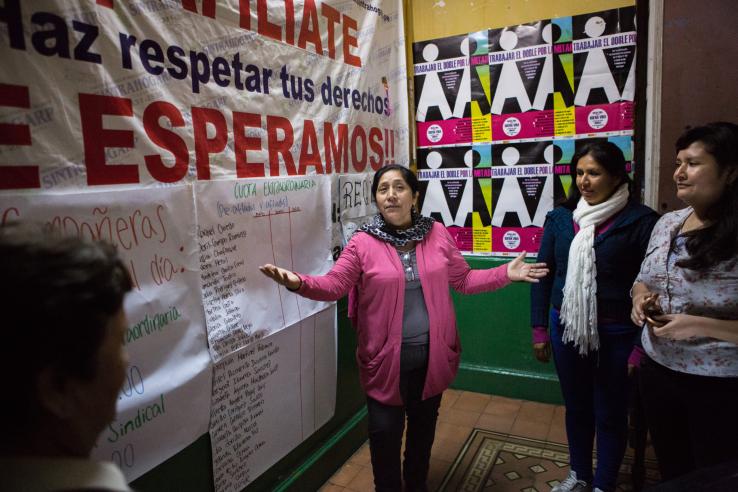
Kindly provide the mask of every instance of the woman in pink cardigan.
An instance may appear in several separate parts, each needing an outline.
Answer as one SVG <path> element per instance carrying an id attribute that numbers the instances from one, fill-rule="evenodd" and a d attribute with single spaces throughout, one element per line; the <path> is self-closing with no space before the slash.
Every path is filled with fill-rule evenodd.
<path id="1" fill-rule="evenodd" d="M 496 290 L 514 281 L 536 282 L 548 272 L 544 263 L 524 263 L 524 253 L 511 262 L 493 269 L 471 270 L 443 225 L 417 213 L 415 205 L 419 195 L 417 179 L 413 172 L 402 166 L 391 165 L 376 171 L 371 189 L 380 213 L 353 236 L 332 269 L 324 276 L 302 275 L 268 264 L 259 268 L 264 274 L 302 296 L 317 300 L 334 301 L 349 293 L 349 313 L 358 334 L 357 359 L 362 387 L 367 394 L 370 450 L 376 491 L 401 491 L 403 477 L 406 491 L 427 491 L 426 481 L 438 410 L 443 392 L 455 378 L 461 351 L 449 285 L 459 292 L 469 294 Z M 401 475 L 400 454 L 406 414 L 408 423 L 404 464 Z"/>

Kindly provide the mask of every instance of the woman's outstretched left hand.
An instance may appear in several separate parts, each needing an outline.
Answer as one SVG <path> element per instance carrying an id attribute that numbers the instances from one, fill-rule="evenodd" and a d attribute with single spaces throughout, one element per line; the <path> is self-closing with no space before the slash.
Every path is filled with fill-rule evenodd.
<path id="1" fill-rule="evenodd" d="M 532 283 L 538 283 L 539 279 L 544 277 L 548 274 L 549 270 L 546 263 L 525 263 L 526 252 L 524 251 L 512 261 L 508 263 L 507 273 L 508 277 L 511 281 L 520 281 Z"/>

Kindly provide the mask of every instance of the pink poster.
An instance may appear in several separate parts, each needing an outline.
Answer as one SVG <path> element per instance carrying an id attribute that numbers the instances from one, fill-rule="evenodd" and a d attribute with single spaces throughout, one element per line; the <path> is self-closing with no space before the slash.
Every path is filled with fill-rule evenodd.
<path id="1" fill-rule="evenodd" d="M 615 132 L 633 129 L 633 104 L 635 93 L 635 58 L 636 52 L 635 7 L 628 7 L 572 17 L 574 78 L 575 90 L 574 102 L 575 108 L 576 134 Z"/>

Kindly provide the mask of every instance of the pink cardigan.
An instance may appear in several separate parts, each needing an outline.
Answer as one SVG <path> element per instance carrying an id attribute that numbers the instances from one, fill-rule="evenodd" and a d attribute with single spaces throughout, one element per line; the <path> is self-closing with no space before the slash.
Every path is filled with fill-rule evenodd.
<path id="1" fill-rule="evenodd" d="M 403 405 L 399 390 L 400 359 L 405 287 L 404 270 L 394 246 L 360 231 L 353 236 L 332 269 L 324 276 L 299 275 L 303 282 L 297 293 L 311 299 L 329 301 L 336 300 L 349 293 L 349 316 L 354 322 L 358 337 L 356 356 L 360 372 L 361 384 L 368 396 L 388 405 Z M 426 399 L 444 391 L 454 379 L 459 365 L 461 347 L 456 327 L 455 314 L 449 285 L 459 292 L 469 294 L 494 290 L 508 285 L 507 265 L 485 270 L 472 270 L 459 252 L 453 240 L 441 223 L 435 223 L 432 229 L 416 247 L 419 274 L 429 319 L 429 363 L 422 398 Z"/>

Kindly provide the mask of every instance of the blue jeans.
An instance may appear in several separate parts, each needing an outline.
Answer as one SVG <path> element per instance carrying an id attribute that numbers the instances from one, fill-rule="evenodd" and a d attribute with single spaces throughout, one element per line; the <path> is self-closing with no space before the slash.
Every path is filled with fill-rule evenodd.
<path id="1" fill-rule="evenodd" d="M 639 329 L 630 323 L 599 324 L 598 328 L 600 343 L 600 350 L 581 356 L 572 343 L 564 344 L 562 338 L 564 327 L 559 324 L 559 310 L 552 309 L 550 318 L 552 350 L 565 404 L 566 414 L 565 420 L 570 456 L 570 465 L 580 479 L 607 492 L 615 490 L 617 475 L 627 446 L 627 426 L 628 402 L 631 382 L 627 372 L 627 360 L 633 348 Z M 596 436 L 597 442 L 597 466 L 593 477 L 592 468 L 593 443 Z"/>

